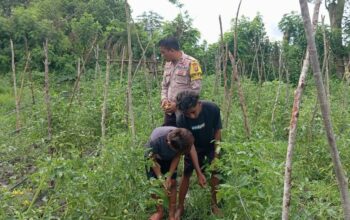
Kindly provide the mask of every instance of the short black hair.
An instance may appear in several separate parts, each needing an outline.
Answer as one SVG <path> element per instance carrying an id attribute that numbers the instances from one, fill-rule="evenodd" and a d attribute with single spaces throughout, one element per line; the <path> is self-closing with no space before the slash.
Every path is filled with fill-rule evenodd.
<path id="1" fill-rule="evenodd" d="M 179 92 L 176 97 L 176 106 L 179 111 L 184 112 L 185 112 L 194 107 L 197 105 L 199 98 L 199 94 L 196 92 L 188 90 L 184 90 L 186 91 Z"/>
<path id="2" fill-rule="evenodd" d="M 188 130 L 184 128 L 177 128 L 168 133 L 168 141 L 169 141 L 171 146 L 176 150 L 177 154 L 181 155 L 183 154 L 187 154 L 190 152 L 191 148 L 194 143 L 194 138 L 191 132 Z"/>
<path id="3" fill-rule="evenodd" d="M 180 49 L 180 47 L 178 39 L 174 37 L 168 37 L 166 38 L 165 38 L 159 41 L 158 45 L 161 47 L 164 47 L 168 49 L 173 49 L 179 51 Z"/>

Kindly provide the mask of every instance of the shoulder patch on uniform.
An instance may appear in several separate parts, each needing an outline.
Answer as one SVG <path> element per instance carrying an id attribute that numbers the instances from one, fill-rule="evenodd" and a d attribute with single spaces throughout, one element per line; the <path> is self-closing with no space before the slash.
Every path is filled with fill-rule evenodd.
<path id="1" fill-rule="evenodd" d="M 202 79 L 202 71 L 200 66 L 198 62 L 199 61 L 194 60 L 192 62 L 191 60 L 190 69 L 190 75 L 191 81 L 194 80 Z"/>

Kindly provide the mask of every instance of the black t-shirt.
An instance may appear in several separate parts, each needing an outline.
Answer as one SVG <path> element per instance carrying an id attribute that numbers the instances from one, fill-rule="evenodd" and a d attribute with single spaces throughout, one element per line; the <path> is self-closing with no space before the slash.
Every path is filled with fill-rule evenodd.
<path id="1" fill-rule="evenodd" d="M 172 160 L 176 155 L 176 151 L 171 148 L 170 147 L 167 142 L 167 136 L 169 132 L 175 129 L 176 129 L 176 127 L 168 126 L 162 126 L 164 127 L 159 127 L 153 130 L 150 139 L 146 145 L 147 149 L 145 157 L 146 156 L 148 156 L 150 152 L 151 153 L 156 156 L 157 159 L 164 160 Z"/>
<path id="2" fill-rule="evenodd" d="M 221 118 L 220 114 L 220 110 L 218 106 L 214 103 L 206 101 L 201 101 L 202 105 L 202 109 L 197 118 L 193 119 L 186 117 L 182 114 L 177 115 L 177 126 L 179 127 L 186 128 L 191 131 L 195 139 L 195 145 L 197 152 L 206 152 L 214 150 L 214 142 L 215 138 L 214 136 L 216 131 L 222 128 Z"/>

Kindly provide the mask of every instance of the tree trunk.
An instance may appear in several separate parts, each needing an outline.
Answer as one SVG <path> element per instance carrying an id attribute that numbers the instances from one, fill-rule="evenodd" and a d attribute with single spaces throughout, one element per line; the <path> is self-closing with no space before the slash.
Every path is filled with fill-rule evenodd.
<path id="1" fill-rule="evenodd" d="M 136 133 L 135 130 L 135 123 L 133 110 L 132 93 L 132 59 L 133 57 L 131 43 L 131 21 L 130 17 L 128 1 L 126 0 L 125 1 L 125 9 L 127 21 L 127 25 L 128 45 L 128 52 L 129 56 L 128 67 L 128 78 L 127 97 L 127 102 L 128 114 L 130 121 L 130 125 L 132 136 L 132 140 L 135 140 Z"/>
<path id="2" fill-rule="evenodd" d="M 343 50 L 343 46 L 342 41 L 343 43 L 342 34 L 342 22 L 344 11 L 345 4 L 345 0 L 328 0 L 330 1 L 326 1 L 326 7 L 328 11 L 330 20 L 330 24 L 333 36 L 334 41 L 334 45 L 332 49 L 334 52 L 334 59 L 336 67 L 336 74 L 339 79 L 341 79 L 343 75 L 345 70 L 344 68 L 343 57 L 344 59 Z"/>
<path id="3" fill-rule="evenodd" d="M 80 84 L 82 77 L 82 76 L 85 72 L 85 62 L 84 58 L 81 57 L 80 60 L 78 57 L 77 68 L 77 78 L 79 78 L 80 79 L 76 81 L 76 89 L 75 94 L 79 105 L 81 105 L 81 101 L 80 96 L 81 96 L 80 89 Z"/>
<path id="4" fill-rule="evenodd" d="M 289 130 L 289 135 L 287 151 L 285 168 L 284 189 L 283 199 L 282 220 L 289 220 L 289 212 L 291 193 L 291 186 L 292 176 L 291 178 L 292 170 L 292 165 L 293 151 L 295 146 L 297 133 L 297 125 L 298 119 L 301 100 L 302 94 L 304 90 L 307 73 L 309 66 L 309 52 L 307 49 L 305 55 L 301 72 L 299 79 L 299 82 L 294 94 L 294 99 L 292 112 Z M 319 9 L 321 4 L 321 0 L 316 0 L 313 15 L 313 20 L 314 30 L 316 30 L 318 17 L 319 13 Z"/>
<path id="5" fill-rule="evenodd" d="M 13 86 L 15 99 L 16 117 L 16 132 L 19 132 L 20 128 L 20 111 L 19 98 L 17 94 L 17 89 L 16 76 L 15 59 L 14 48 L 12 39 L 10 39 L 11 53 L 12 68 Z"/>
<path id="6" fill-rule="evenodd" d="M 337 148 L 331 120 L 330 115 L 330 109 L 328 101 L 325 92 L 320 70 L 317 51 L 309 14 L 307 2 L 306 0 L 299 0 L 303 19 L 304 23 L 310 56 L 311 66 L 312 64 L 313 73 L 316 84 L 318 95 L 325 128 L 330 149 L 332 160 L 334 164 L 335 173 L 337 178 L 339 190 L 340 190 L 342 203 L 344 212 L 344 219 L 350 220 L 350 204 L 347 179 L 344 173 Z"/>
<path id="7" fill-rule="evenodd" d="M 97 77 L 100 78 L 101 72 L 100 66 L 99 63 L 99 46 L 97 43 L 95 50 L 94 49 L 95 55 L 95 74 L 94 78 L 96 81 Z"/>

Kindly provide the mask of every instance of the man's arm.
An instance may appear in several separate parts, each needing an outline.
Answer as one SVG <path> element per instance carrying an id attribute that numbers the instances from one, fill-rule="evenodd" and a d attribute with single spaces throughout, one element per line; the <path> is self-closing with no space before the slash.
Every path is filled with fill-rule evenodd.
<path id="1" fill-rule="evenodd" d="M 190 82 L 191 90 L 197 93 L 198 94 L 199 94 L 201 90 L 202 80 L 200 79 L 196 80 L 194 80 Z"/>
<path id="2" fill-rule="evenodd" d="M 165 113 L 171 113 L 175 111 L 174 109 L 173 111 L 173 105 L 169 100 L 168 93 L 170 82 L 170 74 L 168 74 L 165 70 L 163 74 L 163 79 L 161 85 L 161 107 Z M 176 106 L 175 107 L 176 109 Z"/>
<path id="3" fill-rule="evenodd" d="M 175 156 L 171 162 L 170 167 L 168 173 L 168 175 L 165 182 L 165 186 L 166 190 L 170 189 L 171 185 L 171 182 L 172 176 L 174 173 L 178 165 L 181 158 L 181 155 L 176 155 L 178 156 Z"/>
<path id="4" fill-rule="evenodd" d="M 216 130 L 216 131 L 214 135 L 215 141 L 214 147 L 215 151 L 215 157 L 216 159 L 219 155 L 219 151 L 218 144 L 221 140 L 221 129 L 220 129 Z"/>
<path id="5" fill-rule="evenodd" d="M 156 155 L 152 155 L 150 159 L 154 162 L 153 163 L 152 168 L 154 172 L 157 177 L 157 178 L 161 178 L 162 174 L 161 171 L 160 166 L 157 162 L 155 156 Z"/>
<path id="6" fill-rule="evenodd" d="M 168 173 L 168 178 L 170 177 L 171 179 L 171 177 L 175 171 L 181 158 L 181 155 L 176 155 L 173 159 L 170 166 Z"/>
<path id="7" fill-rule="evenodd" d="M 206 179 L 202 172 L 200 167 L 199 164 L 196 150 L 195 149 L 194 145 L 192 145 L 190 152 L 190 156 L 192 160 L 192 162 L 194 166 L 197 176 L 199 185 L 202 187 L 204 187 L 206 184 Z"/>
<path id="8" fill-rule="evenodd" d="M 163 76 L 162 82 L 161 85 L 161 102 L 162 106 L 165 101 L 168 101 L 168 93 L 169 85 L 170 75 L 167 75 L 166 71 L 164 71 Z"/>

